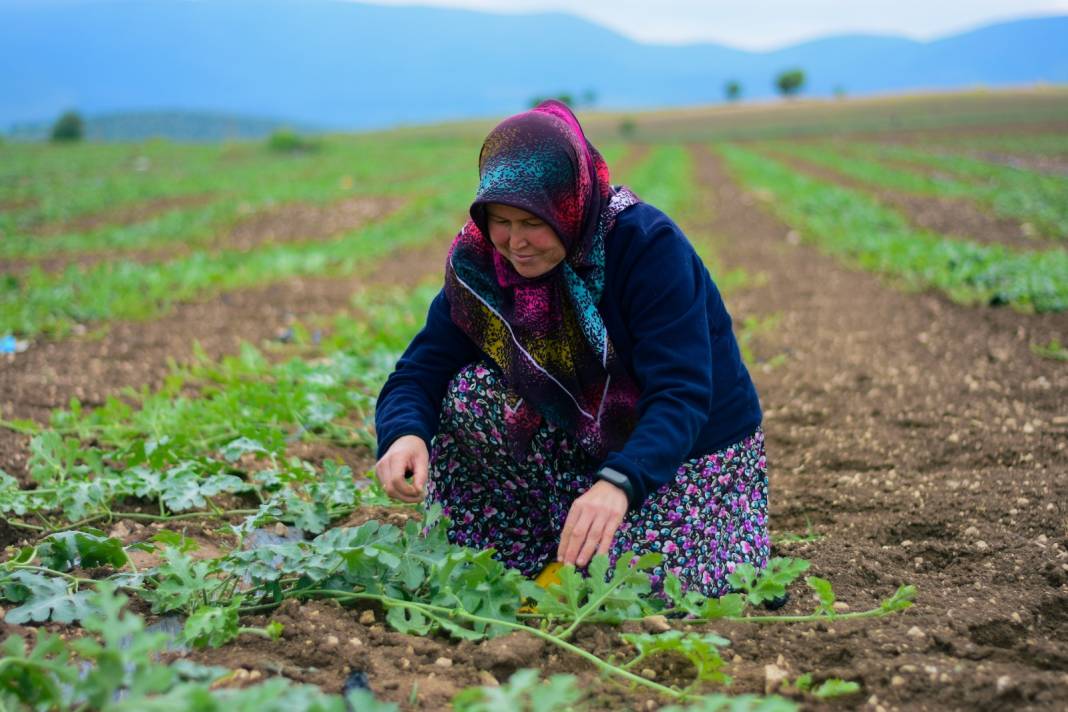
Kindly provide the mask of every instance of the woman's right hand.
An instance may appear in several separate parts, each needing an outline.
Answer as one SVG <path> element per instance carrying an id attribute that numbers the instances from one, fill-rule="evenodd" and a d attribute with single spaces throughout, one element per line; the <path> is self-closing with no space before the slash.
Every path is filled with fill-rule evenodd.
<path id="1" fill-rule="evenodd" d="M 375 472 L 378 479 L 387 495 L 405 502 L 414 503 L 422 501 L 428 476 L 429 456 L 427 445 L 423 439 L 415 435 L 404 435 L 394 441 L 384 455 L 375 465 Z M 406 474 L 412 472 L 412 482 L 407 481 Z"/>

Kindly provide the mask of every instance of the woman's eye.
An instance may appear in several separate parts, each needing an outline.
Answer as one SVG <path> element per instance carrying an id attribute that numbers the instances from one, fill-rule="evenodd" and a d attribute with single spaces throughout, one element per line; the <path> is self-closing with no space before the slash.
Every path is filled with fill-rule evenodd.
<path id="1" fill-rule="evenodd" d="M 533 228 L 539 227 L 543 224 L 540 222 L 528 222 L 530 221 L 523 223 L 527 226 Z"/>

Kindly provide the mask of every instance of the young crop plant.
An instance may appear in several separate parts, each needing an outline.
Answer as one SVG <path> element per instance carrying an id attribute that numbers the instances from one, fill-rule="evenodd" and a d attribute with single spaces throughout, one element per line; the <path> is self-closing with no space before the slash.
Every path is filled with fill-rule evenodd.
<path id="1" fill-rule="evenodd" d="M 1054 337 L 1044 344 L 1031 344 L 1031 351 L 1042 358 L 1052 360 L 1065 362 L 1068 361 L 1068 348 L 1058 338 Z"/>
<path id="2" fill-rule="evenodd" d="M 914 228 L 899 214 L 866 194 L 797 173 L 781 163 L 746 148 L 724 144 L 717 148 L 741 183 L 765 198 L 775 214 L 798 230 L 804 238 L 862 268 L 892 276 L 914 288 L 936 287 L 962 303 L 1008 304 L 1025 311 L 1043 312 L 1068 310 L 1068 252 L 1061 250 L 1016 252 L 999 245 L 981 245 Z"/>
<path id="3" fill-rule="evenodd" d="M 493 559 L 491 551 L 477 551 L 449 544 L 439 508 L 432 509 L 426 521 L 409 520 L 403 529 L 372 520 L 358 527 L 329 529 L 310 540 L 280 540 L 249 548 L 236 548 L 214 558 L 193 559 L 189 542 L 176 534 L 163 534 L 141 545 L 163 550 L 158 564 L 135 571 L 119 541 L 89 532 L 65 532 L 24 550 L 0 566 L 0 595 L 17 606 L 7 612 L 8 623 L 22 620 L 91 621 L 99 616 L 94 606 L 98 592 L 116 586 L 150 604 L 155 613 L 179 612 L 187 615 L 182 640 L 195 646 L 218 646 L 243 633 L 273 637 L 281 632 L 275 624 L 260 628 L 240 625 L 241 615 L 272 610 L 286 600 L 331 599 L 350 606 L 378 605 L 386 610 L 386 623 L 400 632 L 416 635 L 438 633 L 475 641 L 523 630 L 564 652 L 586 661 L 604 675 L 676 700 L 695 700 L 702 692 L 697 685 L 726 683 L 728 677 L 717 649 L 726 642 L 714 634 L 669 631 L 658 636 L 640 635 L 626 638 L 637 649 L 638 659 L 627 664 L 601 658 L 570 641 L 580 624 L 592 622 L 616 624 L 664 614 L 688 616 L 675 619 L 678 626 L 715 620 L 754 622 L 795 622 L 886 615 L 911 606 L 912 591 L 908 586 L 873 610 L 836 615 L 829 583 L 811 576 L 808 583 L 821 597 L 817 610 L 810 615 L 774 616 L 747 613 L 747 608 L 779 595 L 809 564 L 797 559 L 775 559 L 765 574 L 740 567 L 736 572 L 741 592 L 706 600 L 693 592 L 683 593 L 677 578 L 667 577 L 664 598 L 652 596 L 648 570 L 659 562 L 659 554 L 620 558 L 613 568 L 604 554 L 594 558 L 585 577 L 573 567 L 563 567 L 559 582 L 544 589 Z M 663 684 L 632 672 L 638 660 L 665 653 L 683 655 L 695 669 L 695 680 L 683 689 Z M 271 515 L 257 512 L 234 529 L 249 536 Z M 73 574 L 92 565 L 96 580 Z"/>
<path id="4" fill-rule="evenodd" d="M 438 174 L 431 191 L 417 181 L 408 185 L 414 197 L 402 207 L 385 217 L 330 240 L 287 243 L 267 243 L 250 250 L 235 248 L 196 251 L 158 262 L 105 262 L 85 269 L 73 268 L 57 275 L 34 269 L 16 279 L 0 282 L 0 332 L 25 337 L 39 334 L 64 335 L 75 325 L 120 319 L 151 319 L 168 312 L 174 304 L 300 276 L 343 276 L 402 247 L 421 244 L 434 237 L 455 229 L 454 207 L 468 199 L 467 169 L 454 164 Z"/>
<path id="5" fill-rule="evenodd" d="M 124 609 L 127 597 L 116 593 L 111 585 L 103 583 L 85 601 L 94 614 L 83 621 L 85 636 L 67 640 L 38 627 L 35 640 L 29 643 L 19 635 L 9 635 L 3 644 L 4 657 L 0 661 L 0 709 L 42 709 L 75 712 L 100 709 L 109 712 L 274 712 L 344 712 L 355 709 L 378 712 L 397 708 L 376 701 L 364 690 L 345 697 L 325 694 L 313 686 L 294 684 L 279 676 L 244 688 L 217 688 L 213 683 L 224 676 L 226 669 L 205 667 L 183 660 L 168 665 L 159 658 L 167 644 L 167 634 L 147 632 L 142 618 Z"/>
<path id="6" fill-rule="evenodd" d="M 1068 202 L 1064 199 L 1068 191 L 1068 178 L 1058 175 L 1050 175 L 1017 167 L 1001 165 L 976 158 L 917 148 L 876 144 L 860 144 L 856 146 L 856 155 L 873 157 L 880 161 L 884 171 L 896 170 L 885 166 L 886 159 L 903 161 L 936 171 L 935 177 L 926 179 L 933 185 L 932 191 L 938 194 L 973 198 L 987 205 L 1000 215 L 1027 222 L 1038 232 L 1056 240 L 1068 240 Z"/>
<path id="7" fill-rule="evenodd" d="M 719 653 L 719 648 L 729 645 L 730 641 L 713 633 L 686 633 L 676 630 L 671 630 L 658 634 L 623 634 L 621 638 L 634 647 L 638 652 L 637 656 L 623 666 L 630 670 L 650 657 L 659 654 L 675 654 L 686 658 L 695 670 L 695 677 L 688 689 L 693 689 L 702 682 L 709 682 L 725 685 L 731 683 L 731 678 L 721 670 L 726 665 Z"/>
<path id="8" fill-rule="evenodd" d="M 31 435 L 28 469 L 38 487 L 24 490 L 14 478 L 0 472 L 0 512 L 14 527 L 43 533 L 126 518 L 141 521 L 245 517 L 264 508 L 274 516 L 315 534 L 361 504 L 386 501 L 370 479 L 354 479 L 351 470 L 328 461 L 317 467 L 287 454 L 299 442 L 321 440 L 344 446 L 370 445 L 374 396 L 404 346 L 418 328 L 418 320 L 437 288 L 422 287 L 402 293 L 398 289 L 363 295 L 353 302 L 368 322 L 339 317 L 318 349 L 319 358 L 274 360 L 246 343 L 238 354 L 214 361 L 203 355 L 185 367 L 173 367 L 160 392 L 129 392 L 90 412 L 73 400 L 69 409 L 53 411 L 49 428 L 27 421 L 4 422 L 0 425 Z M 155 514 L 135 505 L 154 504 Z M 303 342 L 290 347 L 305 353 Z"/>
<path id="9" fill-rule="evenodd" d="M 452 700 L 453 711 L 460 712 L 575 712 L 589 708 L 582 701 L 584 695 L 574 675 L 558 674 L 542 681 L 538 670 L 529 668 L 516 671 L 507 682 L 498 687 L 479 687 L 469 688 L 457 694 Z"/>
<path id="10" fill-rule="evenodd" d="M 811 673 L 805 673 L 797 678 L 793 683 L 792 687 L 802 692 L 808 693 L 820 700 L 825 700 L 857 693 L 861 689 L 858 683 L 837 678 L 829 678 L 817 685 Z"/>

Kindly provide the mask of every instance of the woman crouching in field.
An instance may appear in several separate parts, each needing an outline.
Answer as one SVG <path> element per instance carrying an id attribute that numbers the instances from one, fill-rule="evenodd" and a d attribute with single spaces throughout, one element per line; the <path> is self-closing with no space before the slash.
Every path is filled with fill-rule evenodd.
<path id="1" fill-rule="evenodd" d="M 759 400 L 732 333 L 731 319 L 711 276 L 680 229 L 669 217 L 622 186 L 611 186 L 608 167 L 565 104 L 551 100 L 501 122 L 486 138 L 479 160 L 480 184 L 467 222 L 451 244 L 443 288 L 431 304 L 425 326 L 408 347 L 381 392 L 375 413 L 380 457 L 375 470 L 386 492 L 398 500 L 440 502 L 451 521 L 448 538 L 458 545 L 496 549 L 496 558 L 532 577 L 554 559 L 584 567 L 596 553 L 661 552 L 664 560 L 652 573 L 656 589 L 667 571 L 677 575 L 687 589 L 718 597 L 730 590 L 725 577 L 739 562 L 764 567 L 770 550 L 767 523 L 767 473 Z"/>

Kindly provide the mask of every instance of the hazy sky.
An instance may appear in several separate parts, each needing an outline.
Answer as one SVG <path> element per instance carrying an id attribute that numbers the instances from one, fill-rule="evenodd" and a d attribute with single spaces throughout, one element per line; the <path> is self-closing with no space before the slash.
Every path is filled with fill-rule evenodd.
<path id="1" fill-rule="evenodd" d="M 849 32 L 869 32 L 887 34 L 903 34 L 916 39 L 927 39 L 1006 19 L 1053 14 L 1068 14 L 1068 0 L 797 0 L 663 0 L 633 2 L 621 0 L 434 0 L 359 0 L 392 5 L 432 5 L 506 12 L 562 11 L 582 16 L 641 41 L 662 42 L 712 41 L 747 49 L 766 49 L 830 34 Z"/>

